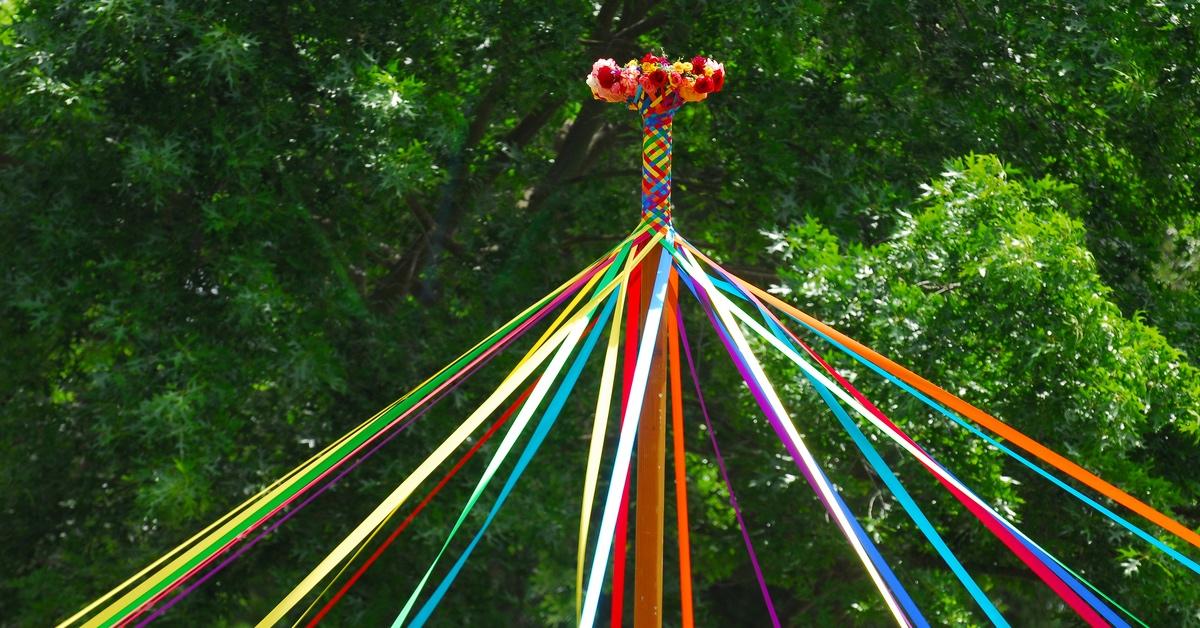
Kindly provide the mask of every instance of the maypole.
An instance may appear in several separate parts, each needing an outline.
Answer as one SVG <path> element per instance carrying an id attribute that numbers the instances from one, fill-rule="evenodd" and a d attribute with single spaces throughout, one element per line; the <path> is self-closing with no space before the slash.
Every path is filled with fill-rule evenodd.
<path id="1" fill-rule="evenodd" d="M 679 108 L 723 89 L 724 65 L 703 56 L 676 62 L 651 54 L 620 67 L 612 59 L 597 60 L 586 80 L 596 98 L 625 105 L 642 116 L 642 221 L 626 239 L 402 398 L 63 622 L 61 626 L 142 626 L 161 616 L 419 419 L 433 405 L 542 321 L 550 322 L 500 384 L 351 531 L 261 619 L 260 627 L 286 622 L 318 624 L 474 454 L 496 434 L 500 440 L 442 545 L 392 622 L 394 627 L 426 625 L 552 431 L 594 349 L 602 346 L 603 363 L 582 487 L 575 584 L 578 625 L 595 627 L 611 562 L 611 623 L 623 626 L 627 523 L 635 467 L 633 621 L 635 628 L 660 628 L 663 622 L 667 404 L 670 400 L 679 557 L 680 625 L 694 626 L 685 459 L 682 365 L 686 362 L 710 443 L 772 626 L 796 621 L 780 617 L 734 491 L 700 385 L 679 302 L 679 293 L 691 294 L 774 433 L 900 626 L 928 626 L 917 597 L 911 595 L 889 563 L 829 477 L 764 370 L 756 351 L 773 351 L 787 358 L 830 410 L 836 423 L 992 625 L 1009 625 L 983 584 L 973 577 L 874 444 L 880 435 L 899 453 L 908 456 L 1089 626 L 1127 626 L 1138 618 L 1037 543 L 969 487 L 887 415 L 788 325 L 819 339 L 1047 480 L 1197 575 L 1200 565 L 1181 550 L 1200 549 L 1200 534 L 1001 421 L 719 266 L 675 231 L 671 193 L 672 124 Z M 405 503 L 456 451 L 474 439 L 474 443 L 410 512 Z M 1114 510 L 1118 504 L 1159 527 L 1148 531 Z M 614 417 L 617 434 L 611 457 L 603 454 Z M 462 531 L 474 532 L 464 549 L 453 542 Z M 602 457 L 611 461 L 607 484 L 601 481 Z M 1027 456 L 1078 482 L 1079 489 Z M 497 477 L 503 479 L 498 495 L 488 489 Z M 612 402 L 619 381 L 621 404 Z"/>
<path id="2" fill-rule="evenodd" d="M 688 62 L 669 63 L 665 57 L 649 54 L 620 68 L 610 58 L 597 61 L 588 80 L 596 99 L 624 103 L 640 114 L 642 121 L 642 144 L 641 221 L 671 240 L 674 236 L 673 209 L 671 196 L 674 115 L 685 102 L 703 100 L 710 93 L 719 91 L 724 81 L 724 65 L 699 55 Z M 674 329 L 678 298 L 678 279 L 673 265 L 668 269 L 667 290 L 658 329 L 652 334 L 655 339 L 638 426 L 637 446 L 633 616 L 635 628 L 655 628 L 662 625 L 663 558 L 664 536 L 668 337 Z M 638 328 L 644 330 L 663 247 L 655 247 L 641 266 Z M 622 577 L 614 579 L 613 625 L 618 625 L 621 619 Z M 684 624 L 691 624 L 690 598 L 684 604 Z M 681 589 L 690 590 L 690 577 L 681 572 Z M 621 539 L 617 540 L 617 551 L 622 554 Z M 681 552 L 686 558 L 687 548 L 681 544 Z"/>
<path id="3" fill-rule="evenodd" d="M 635 532 L 634 628 L 653 628 L 662 625 L 663 549 L 664 539 L 666 372 L 665 346 L 667 317 L 663 317 L 658 330 L 639 428 L 637 471 L 637 502 Z M 674 114 L 683 101 L 676 91 L 664 88 L 657 96 L 644 88 L 637 96 L 637 105 L 642 117 L 642 164 L 641 219 L 672 231 L 671 181 L 672 129 Z M 657 247 L 642 267 L 642 302 L 648 306 L 653 273 L 663 249 Z M 678 293 L 669 287 L 664 306 L 666 311 L 674 311 Z M 640 326 L 645 326 L 647 310 L 643 309 L 639 316 Z"/>
<path id="4" fill-rule="evenodd" d="M 647 383 L 647 391 L 640 418 L 637 446 L 637 478 L 634 560 L 634 628 L 654 628 L 662 625 L 661 605 L 663 582 L 665 451 L 666 379 L 665 329 L 668 319 L 664 316 L 660 320 L 652 356 L 652 361 Z M 650 289 L 662 249 L 657 247 L 642 265 L 643 302 L 649 305 Z M 677 295 L 668 288 L 664 310 L 672 312 Z M 640 326 L 645 327 L 648 310 L 644 308 L 639 316 Z"/>

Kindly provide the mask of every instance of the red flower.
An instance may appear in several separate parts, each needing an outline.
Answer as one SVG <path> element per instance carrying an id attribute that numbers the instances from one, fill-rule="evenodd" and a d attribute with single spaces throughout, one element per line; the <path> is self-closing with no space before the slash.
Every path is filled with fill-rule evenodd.
<path id="1" fill-rule="evenodd" d="M 643 63 L 662 63 L 666 61 L 665 57 L 659 57 L 652 54 L 654 53 L 647 53 L 642 60 Z"/>
<path id="2" fill-rule="evenodd" d="M 649 82 L 657 89 L 665 85 L 668 79 L 668 75 L 663 69 L 659 68 L 649 74 Z"/>
<path id="3" fill-rule="evenodd" d="M 619 78 L 619 72 L 615 69 L 608 66 L 603 66 L 597 72 L 597 80 L 604 89 L 611 89 Z"/>
<path id="4" fill-rule="evenodd" d="M 703 75 L 704 71 L 704 67 L 707 61 L 706 57 L 697 55 L 691 61 L 693 70 L 692 73 L 698 75 Z"/>
<path id="5" fill-rule="evenodd" d="M 714 72 L 711 78 L 712 87 L 711 92 L 717 92 L 721 90 L 723 86 L 724 78 L 725 74 L 723 68 Z"/>
<path id="6" fill-rule="evenodd" d="M 709 93 L 716 90 L 713 89 L 713 82 L 708 76 L 702 76 L 696 80 L 694 88 L 697 93 Z"/>

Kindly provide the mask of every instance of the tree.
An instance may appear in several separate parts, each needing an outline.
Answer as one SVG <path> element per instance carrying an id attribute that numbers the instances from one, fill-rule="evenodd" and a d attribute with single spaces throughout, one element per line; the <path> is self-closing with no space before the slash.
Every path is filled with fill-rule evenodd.
<path id="1" fill-rule="evenodd" d="M 977 382 L 981 402 L 1051 441 L 1076 445 L 1116 480 L 1152 493 L 1193 525 L 1194 486 L 1185 474 L 1194 396 L 1196 29 L 1191 13 L 1169 4 L 1134 9 L 1089 2 L 995 10 L 992 4 L 879 5 L 873 2 L 732 5 L 601 3 L 5 2 L 0 21 L 0 508 L 5 516 L 0 602 L 16 624 L 53 622 L 341 434 L 558 283 L 560 269 L 582 266 L 624 233 L 636 218 L 637 120 L 589 101 L 582 78 L 594 57 L 625 59 L 648 49 L 725 59 L 731 79 L 721 98 L 684 110 L 676 124 L 676 195 L 680 229 L 762 283 L 785 283 L 827 264 L 821 278 L 850 298 L 870 286 L 875 323 L 837 309 L 834 294 L 813 303 L 820 312 L 944 382 Z M 798 620 L 873 617 L 879 610 L 867 584 L 796 485 L 781 485 L 769 438 L 739 417 L 751 416 L 750 401 L 735 395 L 713 401 L 750 516 L 773 535 L 773 565 L 788 610 Z M 457 585 L 465 590 L 448 623 L 498 610 L 534 623 L 570 621 L 563 584 L 570 560 L 550 549 L 571 545 L 577 484 L 551 470 L 583 467 L 576 434 L 567 422 L 488 538 L 493 555 Z M 256 618 L 488 388 L 489 372 L 169 616 L 181 622 Z M 1025 182 L 999 181 L 993 161 L 973 161 L 967 182 L 995 191 L 993 230 L 1034 239 L 1075 262 L 1044 281 L 1056 288 L 1033 303 L 1012 287 L 1039 275 L 1013 261 L 1011 275 L 954 261 L 939 275 L 912 261 L 939 247 L 961 246 L 976 256 L 1017 254 L 955 226 L 944 239 L 905 216 L 914 209 L 940 226 L 942 198 L 958 198 L 960 180 L 922 201 L 917 184 L 942 171 L 942 160 L 974 151 L 999 155 Z M 744 596 L 745 568 L 725 565 L 740 554 L 708 455 L 694 461 L 696 501 L 707 505 L 697 534 L 701 612 L 716 620 Z M 387 621 L 415 577 L 402 561 L 383 561 L 345 604 L 343 621 Z M 1046 329 L 1067 344 L 1068 317 L 1101 312 L 1113 330 L 1086 327 L 1071 346 L 1022 335 L 1030 345 L 1001 344 L 980 312 L 953 303 L 968 289 L 992 299 L 1014 333 Z M 1141 568 L 1127 579 L 1111 582 L 1147 608 L 1182 622 L 1189 581 Z M 1035 351 L 1042 369 L 1068 369 L 1079 346 L 1088 397 L 1040 399 L 1018 350 Z M 974 451 L 964 472 L 997 495 L 1026 499 L 1026 518 L 1058 495 L 1052 488 L 997 486 L 993 472 L 1009 470 L 984 450 Z M 423 516 L 425 531 L 394 552 L 418 564 L 437 544 L 465 489 L 454 484 Z M 1063 435 L 1042 423 L 1059 411 L 1077 419 L 1110 411 L 1137 437 L 1099 445 L 1108 428 Z M 928 576 L 945 618 L 968 617 L 969 607 L 948 582 Z M 704 344 L 702 370 L 709 388 L 735 391 L 733 375 Z M 759 229 L 819 247 L 780 261 Z M 884 325 L 899 314 L 930 331 L 918 340 L 889 336 Z M 1123 374 L 1104 374 L 1107 337 L 1131 363 Z M 1013 607 L 1036 593 L 1017 579 L 1005 598 Z M 855 496 L 869 479 L 845 458 L 832 474 L 853 469 Z M 986 362 L 921 361 L 998 352 Z M 857 276 L 863 262 L 894 283 Z M 1111 565 L 1112 555 L 1096 549 L 1090 565 Z"/>
<path id="2" fill-rule="evenodd" d="M 785 268 L 783 289 L 832 325 L 942 384 L 1042 442 L 1049 443 L 1098 474 L 1188 520 L 1195 516 L 1196 488 L 1188 462 L 1200 424 L 1200 373 L 1151 326 L 1121 316 L 1098 274 L 1082 224 L 1070 217 L 1081 201 L 1077 190 L 1053 179 L 1016 180 L 994 156 L 973 156 L 948 162 L 941 176 L 925 186 L 925 197 L 885 244 L 842 250 L 834 236 L 812 220 L 775 235 Z M 1021 527 L 1113 596 L 1151 623 L 1187 623 L 1196 608 L 1194 575 L 1096 513 L 1064 497 L 1049 483 L 873 375 L 861 385 L 918 440 L 949 462 L 965 481 L 1019 520 Z M 935 507 L 950 537 L 962 544 L 968 562 L 988 574 L 995 589 L 1021 623 L 1033 622 L 1052 602 L 1048 592 L 1014 561 L 998 559 L 1005 553 L 998 544 L 984 540 L 965 514 L 928 482 L 918 501 Z M 882 516 L 874 532 L 899 545 L 903 563 L 930 566 L 931 599 L 943 585 L 944 567 L 934 561 L 898 508 L 874 507 Z M 850 455 L 837 477 L 856 475 L 857 458 Z M 810 416 L 825 417 L 809 392 Z M 852 494 L 874 495 L 869 480 Z M 918 467 L 903 462 L 900 467 L 919 477 Z M 1154 604 L 1134 602 L 1152 596 Z M 831 441 L 825 451 L 839 451 Z"/>

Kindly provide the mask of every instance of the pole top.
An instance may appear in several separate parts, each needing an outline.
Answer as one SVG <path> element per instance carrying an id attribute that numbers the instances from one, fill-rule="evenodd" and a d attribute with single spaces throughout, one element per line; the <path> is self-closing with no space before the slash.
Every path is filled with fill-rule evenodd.
<path id="1" fill-rule="evenodd" d="M 673 205 L 671 199 L 671 168 L 672 138 L 671 129 L 675 112 L 686 102 L 697 102 L 722 89 L 725 76 L 724 65 L 717 61 L 703 56 L 695 56 L 689 61 L 670 61 L 665 57 L 647 53 L 640 62 L 633 59 L 621 67 L 611 58 L 597 60 L 586 79 L 595 99 L 615 103 L 625 103 L 630 110 L 639 111 L 643 118 L 642 189 L 642 221 L 650 223 L 657 229 L 673 230 Z"/>
<path id="2" fill-rule="evenodd" d="M 725 74 L 724 64 L 699 54 L 688 61 L 669 61 L 666 57 L 648 53 L 640 60 L 631 60 L 621 67 L 611 58 L 596 60 L 586 80 L 596 100 L 626 104 L 630 110 L 640 111 L 644 118 L 669 116 L 686 102 L 698 102 L 723 89 Z"/>

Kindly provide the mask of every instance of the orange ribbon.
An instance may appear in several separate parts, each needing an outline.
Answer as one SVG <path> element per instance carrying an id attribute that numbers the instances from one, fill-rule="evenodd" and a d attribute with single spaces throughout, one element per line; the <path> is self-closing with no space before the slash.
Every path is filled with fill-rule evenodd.
<path id="1" fill-rule="evenodd" d="M 742 289 L 752 292 L 761 299 L 835 340 L 896 377 L 969 419 L 1016 445 L 1022 449 L 1191 544 L 1200 549 L 1200 535 L 1167 515 L 1127 493 L 1014 428 L 974 406 L 793 306 L 725 271 L 727 275 L 739 284 Z M 710 265 L 720 267 L 689 244 L 685 244 L 690 251 Z"/>

